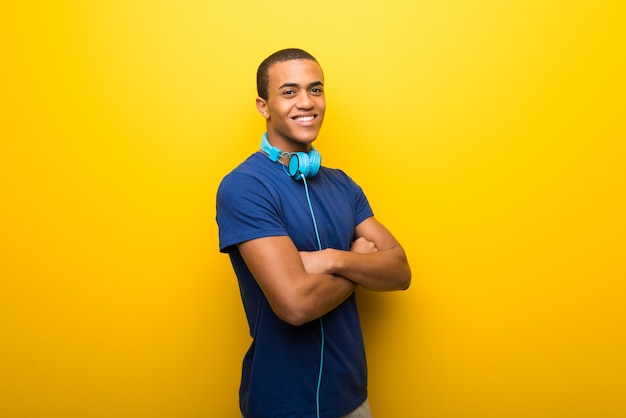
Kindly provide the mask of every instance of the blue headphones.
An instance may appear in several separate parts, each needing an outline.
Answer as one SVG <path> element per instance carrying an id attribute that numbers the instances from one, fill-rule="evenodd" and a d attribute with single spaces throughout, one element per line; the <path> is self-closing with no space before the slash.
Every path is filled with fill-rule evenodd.
<path id="1" fill-rule="evenodd" d="M 261 143 L 261 150 L 268 154 L 269 159 L 274 162 L 278 162 L 279 158 L 287 156 L 290 156 L 288 169 L 289 168 L 288 174 L 296 180 L 309 179 L 317 175 L 321 164 L 321 156 L 319 152 L 312 147 L 308 153 L 302 152 L 292 152 L 294 153 L 283 152 L 270 144 L 267 138 L 267 133 L 264 132 Z"/>

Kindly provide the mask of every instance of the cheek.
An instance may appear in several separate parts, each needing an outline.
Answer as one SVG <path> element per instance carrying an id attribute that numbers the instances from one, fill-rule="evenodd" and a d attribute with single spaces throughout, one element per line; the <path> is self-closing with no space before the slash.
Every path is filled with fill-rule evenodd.
<path id="1" fill-rule="evenodd" d="M 274 109 L 274 114 L 277 116 L 287 117 L 289 114 L 289 106 L 287 105 L 283 105 L 281 106 L 276 106 Z"/>

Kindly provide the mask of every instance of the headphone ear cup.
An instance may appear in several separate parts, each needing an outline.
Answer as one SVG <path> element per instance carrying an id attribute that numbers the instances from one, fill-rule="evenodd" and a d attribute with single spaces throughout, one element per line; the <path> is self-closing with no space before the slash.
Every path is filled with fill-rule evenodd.
<path id="1" fill-rule="evenodd" d="M 311 149 L 311 150 L 308 154 L 308 155 L 310 162 L 310 172 L 307 177 L 307 178 L 311 178 L 317 175 L 319 171 L 321 164 L 321 155 L 317 150 L 313 149 Z"/>
<path id="2" fill-rule="evenodd" d="M 311 150 L 308 154 L 303 152 L 297 152 L 292 155 L 289 161 L 289 174 L 296 180 L 302 180 L 302 178 L 311 178 L 317 175 L 319 171 L 321 163 L 321 155 L 315 150 Z"/>
<path id="3" fill-rule="evenodd" d="M 306 163 L 307 155 L 302 152 L 297 152 L 292 154 L 289 161 L 289 172 L 290 176 L 296 180 L 301 180 L 303 176 L 306 177 L 306 171 Z"/>

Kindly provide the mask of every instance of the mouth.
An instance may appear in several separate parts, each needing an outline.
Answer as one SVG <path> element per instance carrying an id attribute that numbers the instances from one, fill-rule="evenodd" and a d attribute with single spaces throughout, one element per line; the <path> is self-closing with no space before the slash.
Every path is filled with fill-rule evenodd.
<path id="1" fill-rule="evenodd" d="M 317 117 L 317 115 L 306 115 L 304 116 L 300 116 L 292 117 L 292 120 L 297 121 L 295 122 L 306 124 L 310 122 L 313 122 Z"/>

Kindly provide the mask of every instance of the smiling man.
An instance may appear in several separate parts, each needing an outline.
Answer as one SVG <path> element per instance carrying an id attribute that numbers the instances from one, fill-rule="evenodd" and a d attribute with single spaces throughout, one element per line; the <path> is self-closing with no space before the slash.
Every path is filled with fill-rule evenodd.
<path id="1" fill-rule="evenodd" d="M 403 248 L 388 230 L 374 218 L 372 210 L 361 188 L 342 171 L 321 166 L 321 155 L 312 145 L 321 128 L 326 108 L 324 93 L 324 75 L 316 59 L 301 49 L 286 49 L 274 53 L 262 62 L 257 71 L 257 109 L 266 121 L 266 131 L 261 140 L 261 149 L 250 156 L 222 180 L 217 195 L 217 217 L 221 251 L 229 254 L 238 282 L 253 341 L 244 358 L 240 390 L 240 410 L 245 418 L 316 417 L 371 417 L 367 396 L 367 373 L 365 353 L 355 295 L 357 286 L 378 291 L 407 289 L 410 283 L 411 273 Z"/>
<path id="2" fill-rule="evenodd" d="M 278 62 L 268 68 L 262 67 L 258 78 L 259 86 L 259 96 L 256 101 L 258 111 L 267 119 L 267 134 L 273 146 L 283 150 L 308 151 L 311 143 L 316 139 L 322 124 L 325 111 L 325 103 L 323 87 L 323 73 L 317 62 L 310 59 L 298 59 L 282 62 Z"/>

